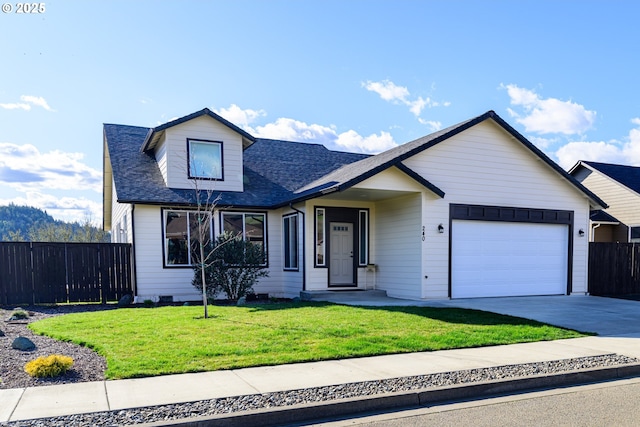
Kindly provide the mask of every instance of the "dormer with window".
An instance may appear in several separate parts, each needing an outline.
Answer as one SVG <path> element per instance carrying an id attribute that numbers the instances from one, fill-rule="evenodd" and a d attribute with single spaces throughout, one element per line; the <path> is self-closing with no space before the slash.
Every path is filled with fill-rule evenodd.
<path id="1" fill-rule="evenodd" d="M 255 141 L 254 137 L 206 108 L 196 113 L 172 121 L 151 130 L 143 143 L 142 151 L 152 154 L 155 158 L 167 187 L 179 189 L 191 189 L 221 191 L 243 191 L 243 150 Z"/>

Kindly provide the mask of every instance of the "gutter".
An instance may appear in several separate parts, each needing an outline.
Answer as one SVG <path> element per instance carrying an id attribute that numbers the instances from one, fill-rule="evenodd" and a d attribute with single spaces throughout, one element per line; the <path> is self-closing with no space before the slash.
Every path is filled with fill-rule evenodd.
<path id="1" fill-rule="evenodd" d="M 302 261 L 302 291 L 306 291 L 306 237 L 305 239 L 306 233 L 306 228 L 305 213 L 299 210 L 293 206 L 293 203 L 289 203 L 289 207 L 297 213 L 302 215 Z"/>

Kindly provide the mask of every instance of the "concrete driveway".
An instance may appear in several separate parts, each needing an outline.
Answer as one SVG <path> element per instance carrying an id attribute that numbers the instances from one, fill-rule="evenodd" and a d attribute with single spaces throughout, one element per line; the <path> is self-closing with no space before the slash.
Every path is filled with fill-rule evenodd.
<path id="1" fill-rule="evenodd" d="M 539 296 L 465 299 L 422 301 L 403 300 L 387 297 L 383 291 L 365 291 L 363 292 L 323 292 L 314 295 L 312 299 L 352 305 L 377 306 L 411 306 L 456 307 L 487 311 L 535 320 L 549 324 L 579 331 L 596 333 L 601 336 L 615 336 L 640 337 L 640 301 L 636 301 L 590 296 Z"/>
<path id="2" fill-rule="evenodd" d="M 435 306 L 457 307 L 481 310 L 531 319 L 549 324 L 579 331 L 596 333 L 601 336 L 617 336 L 640 337 L 640 301 L 636 301 L 590 296 L 532 296 L 524 297 L 487 298 L 440 301 L 432 303 L 420 303 L 420 305 Z"/>

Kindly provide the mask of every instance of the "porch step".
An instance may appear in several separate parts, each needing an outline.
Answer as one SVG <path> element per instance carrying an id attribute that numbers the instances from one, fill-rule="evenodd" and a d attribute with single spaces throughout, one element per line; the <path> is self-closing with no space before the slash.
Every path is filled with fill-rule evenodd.
<path id="1" fill-rule="evenodd" d="M 386 297 L 388 293 L 384 290 L 339 290 L 334 291 L 300 291 L 300 297 L 302 301 L 323 301 L 339 299 L 344 299 L 353 300 L 360 299 L 365 300 L 372 297 Z"/>

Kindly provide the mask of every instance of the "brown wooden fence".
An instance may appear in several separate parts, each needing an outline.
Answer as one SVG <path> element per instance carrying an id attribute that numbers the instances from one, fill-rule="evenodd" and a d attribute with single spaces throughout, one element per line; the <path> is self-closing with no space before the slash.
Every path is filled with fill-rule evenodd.
<path id="1" fill-rule="evenodd" d="M 591 242 L 589 246 L 589 291 L 590 295 L 607 296 L 616 296 L 640 294 L 640 244 L 628 243 L 597 243 Z"/>
<path id="2" fill-rule="evenodd" d="M 93 243 L 6 242 L 0 242 L 0 304 L 6 305 L 27 304 L 40 304 L 117 301 L 126 294 L 132 294 L 132 277 L 131 244 Z"/>

